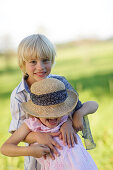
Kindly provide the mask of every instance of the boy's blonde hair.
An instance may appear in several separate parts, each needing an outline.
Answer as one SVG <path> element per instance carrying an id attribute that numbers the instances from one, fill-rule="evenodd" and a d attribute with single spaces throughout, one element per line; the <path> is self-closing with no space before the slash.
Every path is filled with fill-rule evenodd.
<path id="1" fill-rule="evenodd" d="M 31 35 L 23 39 L 20 43 L 18 47 L 18 58 L 19 66 L 23 73 L 25 74 L 26 70 L 25 69 L 25 62 L 30 60 L 33 59 L 41 58 L 45 59 L 46 58 L 51 60 L 53 66 L 54 62 L 56 53 L 55 48 L 51 42 L 47 37 L 41 34 L 34 34 L 32 35 Z"/>

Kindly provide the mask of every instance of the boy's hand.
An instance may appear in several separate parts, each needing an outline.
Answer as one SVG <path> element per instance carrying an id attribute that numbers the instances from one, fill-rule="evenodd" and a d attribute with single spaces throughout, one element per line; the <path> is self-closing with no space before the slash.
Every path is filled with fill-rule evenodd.
<path id="1" fill-rule="evenodd" d="M 64 145 L 68 145 L 69 149 L 70 147 L 74 147 L 75 143 L 77 144 L 77 140 L 76 136 L 75 131 L 72 126 L 72 122 L 69 118 L 67 121 L 68 122 L 66 122 L 61 126 L 60 130 L 61 134 L 59 136 L 61 140 L 62 138 Z"/>
<path id="2" fill-rule="evenodd" d="M 33 144 L 35 145 L 30 145 L 28 149 L 28 155 L 31 156 L 36 157 L 34 158 L 39 158 L 43 156 L 47 156 L 48 154 L 48 156 L 52 154 L 51 153 L 50 148 L 45 145 L 39 144 Z"/>
<path id="3" fill-rule="evenodd" d="M 41 132 L 37 132 L 37 141 L 39 144 L 43 144 L 50 148 L 51 152 L 50 156 L 53 160 L 54 159 L 54 155 L 52 154 L 57 154 L 55 155 L 59 156 L 59 154 L 56 148 L 61 149 L 63 148 L 52 138 L 55 136 L 59 136 L 60 132 L 54 133 L 49 133 Z"/>
<path id="4" fill-rule="evenodd" d="M 73 125 L 76 131 L 77 132 L 83 130 L 83 116 L 79 113 L 76 112 L 73 117 Z"/>

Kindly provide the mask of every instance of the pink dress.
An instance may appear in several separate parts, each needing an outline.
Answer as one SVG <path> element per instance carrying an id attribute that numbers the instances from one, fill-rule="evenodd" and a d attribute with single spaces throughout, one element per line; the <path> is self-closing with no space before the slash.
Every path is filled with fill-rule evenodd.
<path id="1" fill-rule="evenodd" d="M 55 156 L 55 160 L 50 159 L 52 158 L 47 157 L 46 160 L 42 157 L 41 158 L 37 158 L 38 161 L 41 165 L 41 170 L 98 170 L 98 169 L 95 163 L 90 155 L 84 147 L 80 138 L 77 133 L 76 135 L 78 144 L 74 144 L 76 145 L 72 148 L 68 148 L 68 146 L 64 146 L 62 140 L 61 141 L 58 137 L 54 137 L 55 140 L 62 146 L 63 150 L 59 150 L 57 151 L 61 154 L 60 155 L 59 157 Z M 45 132 L 57 132 L 60 128 L 63 123 L 67 121 L 67 116 L 64 116 L 61 121 L 59 125 L 56 127 L 52 129 L 49 128 L 45 126 L 41 123 L 39 119 L 35 118 L 36 117 L 27 119 L 23 122 L 25 122 L 31 131 L 38 132 L 36 131 Z"/>

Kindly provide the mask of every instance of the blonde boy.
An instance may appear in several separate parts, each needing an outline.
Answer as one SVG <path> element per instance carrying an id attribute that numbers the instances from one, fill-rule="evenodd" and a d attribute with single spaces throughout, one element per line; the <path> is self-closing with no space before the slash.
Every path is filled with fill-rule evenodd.
<path id="1" fill-rule="evenodd" d="M 28 118 L 28 115 L 22 110 L 21 105 L 23 102 L 27 102 L 30 98 L 30 88 L 33 83 L 37 81 L 39 81 L 47 77 L 50 78 L 55 78 L 60 80 L 65 84 L 66 89 L 71 89 L 75 90 L 72 87 L 64 77 L 57 75 L 51 75 L 50 73 L 55 60 L 55 56 L 56 54 L 55 49 L 53 45 L 48 39 L 48 38 L 43 35 L 39 34 L 35 34 L 27 37 L 22 40 L 19 45 L 18 50 L 18 58 L 19 66 L 23 74 L 22 80 L 18 86 L 14 89 L 11 95 L 11 110 L 12 118 L 11 123 L 9 128 L 9 132 L 12 133 L 22 124 L 24 119 Z M 38 142 L 39 144 L 43 144 L 48 146 L 52 151 L 54 153 L 50 158 L 54 159 L 54 154 L 56 154 L 57 155 L 58 153 L 56 149 L 57 148 L 62 149 L 61 147 L 52 137 L 56 135 L 57 136 L 59 135 L 62 139 L 65 145 L 68 144 L 69 147 L 74 146 L 75 143 L 77 143 L 75 132 L 72 126 L 72 122 L 70 119 L 65 123 L 63 124 L 59 132 L 57 133 L 49 133 L 33 132 L 29 133 L 25 139 L 25 142 L 30 144 L 33 143 Z M 96 111 L 95 106 L 97 110 L 98 104 L 95 102 L 87 102 L 83 104 L 78 100 L 77 106 L 75 108 L 72 113 L 74 122 L 76 122 L 74 124 L 76 131 L 82 130 L 83 128 L 83 116 L 87 114 L 92 113 Z M 41 168 L 40 167 L 35 158 L 31 157 L 25 157 L 25 170 L 38 170 Z"/>

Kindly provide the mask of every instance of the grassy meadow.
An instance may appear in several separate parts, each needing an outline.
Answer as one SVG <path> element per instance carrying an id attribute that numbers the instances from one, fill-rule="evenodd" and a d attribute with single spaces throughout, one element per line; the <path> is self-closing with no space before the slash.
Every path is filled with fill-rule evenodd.
<path id="1" fill-rule="evenodd" d="M 95 143 L 96 143 L 96 148 L 89 151 L 89 152 L 93 158 L 97 165 L 99 170 L 112 170 L 113 168 L 113 124 L 113 63 L 113 41 L 109 41 L 93 42 L 91 41 L 83 42 L 82 41 L 77 43 L 74 42 L 69 44 L 61 45 L 57 47 L 57 52 L 56 63 L 52 71 L 52 73 L 61 75 L 65 76 L 72 85 L 77 91 L 79 94 L 79 99 L 83 102 L 90 100 L 94 100 L 98 102 L 99 108 L 97 112 L 93 115 L 89 115 L 90 123 L 91 128 Z M 21 79 L 21 73 L 17 66 L 17 62 L 16 57 L 12 57 L 9 61 L 5 56 L 0 56 L 0 146 L 7 138 L 11 134 L 8 134 L 8 130 L 10 123 L 11 119 L 10 106 L 10 95 L 12 90 L 17 86 Z M 0 170 L 24 170 L 24 163 L 23 165 L 24 158 L 22 157 L 14 158 L 6 157 L 0 154 Z"/>

